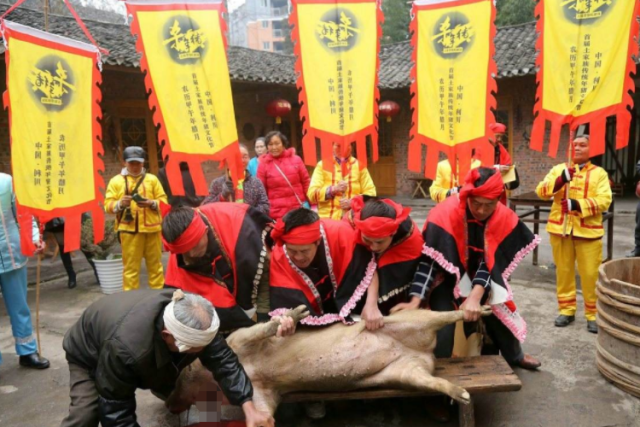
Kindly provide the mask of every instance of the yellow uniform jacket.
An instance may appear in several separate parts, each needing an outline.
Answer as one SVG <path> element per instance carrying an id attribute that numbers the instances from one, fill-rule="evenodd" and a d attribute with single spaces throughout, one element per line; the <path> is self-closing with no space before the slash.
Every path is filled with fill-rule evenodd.
<path id="1" fill-rule="evenodd" d="M 459 177 L 453 177 L 451 165 L 447 159 L 439 162 L 437 166 L 436 177 L 429 189 L 431 198 L 438 203 L 443 202 L 447 197 L 447 192 L 454 187 L 461 185 L 460 182 L 464 180 Z M 477 168 L 481 166 L 481 161 L 472 158 L 471 169 Z"/>
<path id="2" fill-rule="evenodd" d="M 603 237 L 604 233 L 602 213 L 608 210 L 612 200 L 612 194 L 608 175 L 605 170 L 588 162 L 583 168 L 576 172 L 571 182 L 565 185 L 570 185 L 569 198 L 577 201 L 580 206 L 580 212 L 575 211 L 570 212 L 566 229 L 567 235 L 590 239 Z M 546 228 L 549 233 L 559 235 L 563 234 L 565 214 L 561 211 L 561 202 L 565 197 L 565 186 L 561 187 L 556 193 L 553 192 L 556 180 L 563 172 L 567 165 L 559 164 L 552 169 L 542 182 L 537 185 L 536 192 L 541 199 L 553 200 L 553 203 Z"/>
<path id="3" fill-rule="evenodd" d="M 157 205 L 157 209 L 145 208 L 139 207 L 135 201 L 132 201 L 130 207 L 133 218 L 133 221 L 127 222 L 122 210 L 117 211 L 117 202 L 126 194 L 130 195 L 140 177 L 135 177 L 128 175 L 118 175 L 112 178 L 109 183 L 106 191 L 105 206 L 105 212 L 110 213 L 115 213 L 117 216 L 117 230 L 125 232 L 139 232 L 148 233 L 161 231 L 162 220 L 159 208 L 159 202 L 167 203 L 167 197 L 163 188 L 157 177 L 147 172 L 142 183 L 139 187 L 137 192 L 146 199 L 156 201 Z"/>
<path id="4" fill-rule="evenodd" d="M 358 161 L 354 157 L 350 157 L 347 161 L 346 170 L 347 172 L 343 178 L 342 167 L 334 160 L 333 171 L 329 172 L 323 169 L 322 160 L 318 163 L 313 173 L 307 195 L 310 203 L 318 205 L 318 213 L 320 217 L 341 220 L 343 213 L 339 203 L 341 198 L 351 198 L 360 195 L 376 196 L 376 189 L 370 174 L 366 168 L 361 170 Z M 343 180 L 348 183 L 348 187 L 346 191 L 342 196 L 338 195 L 331 199 L 326 199 L 326 193 L 328 188 Z"/>

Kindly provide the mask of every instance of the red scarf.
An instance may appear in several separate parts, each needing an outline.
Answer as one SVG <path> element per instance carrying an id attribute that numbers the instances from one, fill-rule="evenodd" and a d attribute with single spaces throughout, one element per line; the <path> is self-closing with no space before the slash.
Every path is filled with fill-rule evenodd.
<path id="1" fill-rule="evenodd" d="M 484 184 L 478 187 L 475 187 L 475 183 L 480 177 L 479 169 L 472 169 L 466 176 L 464 185 L 460 191 L 459 197 L 460 203 L 460 208 L 465 211 L 468 197 L 481 197 L 489 199 L 499 199 L 504 191 L 504 182 L 503 184 L 501 173 L 497 172 L 492 175 Z"/>
<path id="2" fill-rule="evenodd" d="M 163 238 L 164 245 L 172 254 L 183 254 L 195 247 L 207 230 L 207 226 L 201 217 L 198 209 L 194 209 L 192 222 L 190 224 L 187 228 L 177 239 L 170 243 Z"/>
<path id="3" fill-rule="evenodd" d="M 321 239 L 320 226 L 320 221 L 317 221 L 311 224 L 299 226 L 292 229 L 285 233 L 285 224 L 282 219 L 278 219 L 274 228 L 271 233 L 271 236 L 275 243 L 281 246 L 285 244 L 302 245 L 314 243 Z"/>
<path id="4" fill-rule="evenodd" d="M 393 208 L 396 214 L 396 219 L 381 217 L 370 217 L 361 221 L 361 212 L 365 205 L 363 196 L 357 196 L 352 199 L 353 220 L 355 227 L 358 232 L 359 237 L 363 234 L 369 237 L 376 238 L 382 238 L 392 236 L 395 234 L 399 226 L 410 216 L 411 208 L 403 206 L 389 199 L 380 200 Z"/>

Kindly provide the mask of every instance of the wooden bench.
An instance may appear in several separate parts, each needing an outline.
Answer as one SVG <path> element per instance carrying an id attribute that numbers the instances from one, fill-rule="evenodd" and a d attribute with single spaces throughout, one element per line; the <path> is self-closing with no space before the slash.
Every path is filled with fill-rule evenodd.
<path id="1" fill-rule="evenodd" d="M 415 183 L 415 187 L 411 197 L 414 200 L 419 191 L 425 199 L 429 199 L 431 197 L 427 194 L 426 190 L 428 190 L 432 182 L 432 180 L 424 178 L 418 178 L 412 177 L 414 178 L 408 178 L 409 181 L 413 181 Z"/>
<path id="2" fill-rule="evenodd" d="M 512 369 L 501 356 L 478 356 L 480 357 L 443 359 L 437 360 L 434 375 L 445 379 L 467 390 L 471 396 L 471 402 L 467 405 L 459 404 L 459 426 L 464 427 L 475 427 L 474 404 L 474 395 L 499 392 L 519 391 L 523 385 Z M 283 396 L 283 403 L 288 403 L 312 401 L 360 400 L 438 395 L 438 392 L 433 392 L 381 389 L 370 389 L 345 392 L 297 392 Z M 234 411 L 233 419 L 238 420 L 237 416 L 242 414 L 241 409 L 238 414 Z M 226 420 L 231 420 L 227 414 Z"/>

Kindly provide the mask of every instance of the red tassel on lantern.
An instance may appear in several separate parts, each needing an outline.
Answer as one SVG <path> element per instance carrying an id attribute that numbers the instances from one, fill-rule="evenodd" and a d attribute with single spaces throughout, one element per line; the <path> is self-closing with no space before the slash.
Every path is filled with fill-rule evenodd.
<path id="1" fill-rule="evenodd" d="M 287 100 L 281 99 L 277 99 L 272 101 L 266 106 L 266 110 L 267 114 L 275 118 L 277 124 L 281 124 L 282 120 L 281 117 L 287 114 L 291 111 L 291 104 Z"/>
<path id="2" fill-rule="evenodd" d="M 400 113 L 400 107 L 398 103 L 391 101 L 387 100 L 379 104 L 379 115 L 386 117 L 386 122 L 391 122 L 393 117 Z"/>

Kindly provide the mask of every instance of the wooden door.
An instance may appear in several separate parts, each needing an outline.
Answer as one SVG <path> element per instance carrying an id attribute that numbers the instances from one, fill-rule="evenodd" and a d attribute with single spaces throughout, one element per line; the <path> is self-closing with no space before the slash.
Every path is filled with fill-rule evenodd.
<path id="1" fill-rule="evenodd" d="M 148 159 L 148 171 L 153 174 L 157 174 L 159 168 L 163 167 L 164 163 L 162 160 L 160 149 L 157 141 L 157 133 L 146 101 L 118 101 L 110 106 L 114 120 L 114 125 L 121 154 L 127 146 L 139 146 L 145 149 Z"/>
<path id="2" fill-rule="evenodd" d="M 368 168 L 376 187 L 377 194 L 380 196 L 396 196 L 396 166 L 394 148 L 392 137 L 392 128 L 393 122 L 388 122 L 384 119 L 379 121 L 379 139 L 378 143 L 379 155 L 379 160 L 375 164 L 371 163 L 371 158 Z"/>

